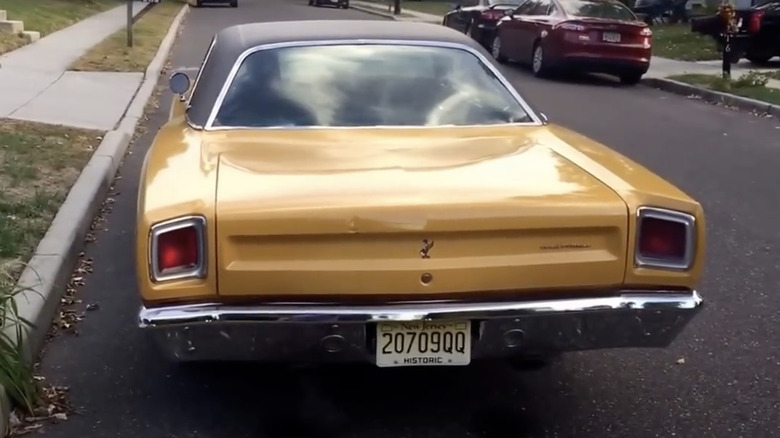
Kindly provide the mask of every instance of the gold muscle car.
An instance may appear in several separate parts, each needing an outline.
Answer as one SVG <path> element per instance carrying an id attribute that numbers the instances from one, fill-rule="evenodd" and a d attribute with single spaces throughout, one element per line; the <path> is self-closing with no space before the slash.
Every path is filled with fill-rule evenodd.
<path id="1" fill-rule="evenodd" d="M 695 289 L 703 264 L 706 225 L 700 204 L 652 172 L 587 137 L 548 122 L 521 97 L 478 43 L 453 29 L 428 23 L 336 20 L 242 24 L 216 33 L 192 85 L 184 72 L 171 75 L 170 86 L 175 95 L 169 121 L 158 133 L 144 160 L 137 211 L 137 279 L 142 304 L 138 321 L 175 361 L 247 360 L 297 362 L 366 362 L 381 367 L 466 365 L 477 359 L 500 359 L 516 364 L 544 364 L 564 352 L 611 348 L 668 346 L 701 308 L 703 301 Z"/>

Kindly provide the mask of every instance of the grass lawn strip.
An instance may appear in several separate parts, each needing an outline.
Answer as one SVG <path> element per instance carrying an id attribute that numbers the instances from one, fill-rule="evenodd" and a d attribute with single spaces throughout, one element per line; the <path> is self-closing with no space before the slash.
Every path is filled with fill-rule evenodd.
<path id="1" fill-rule="evenodd" d="M 163 0 L 138 19 L 133 27 L 134 40 L 133 47 L 127 47 L 126 28 L 118 31 L 94 47 L 71 65 L 69 70 L 84 71 L 123 72 L 144 72 L 155 56 L 161 43 L 168 31 L 174 19 L 186 2 L 182 0 Z"/>
<path id="2" fill-rule="evenodd" d="M 653 35 L 652 40 L 652 55 L 667 58 L 685 61 L 695 61 L 714 60 L 721 59 L 721 53 L 718 49 L 716 42 L 712 37 L 690 32 L 690 24 L 667 24 L 652 26 Z"/>
<path id="3" fill-rule="evenodd" d="M 406 9 L 434 15 L 443 16 L 452 9 L 451 4 L 455 2 L 448 0 L 444 1 L 424 0 L 422 1 L 402 1 L 402 10 Z"/>
<path id="4" fill-rule="evenodd" d="M 440 1 L 401 1 L 401 12 L 400 17 L 406 17 L 410 18 L 415 17 L 414 15 L 403 11 L 410 11 L 423 12 L 441 16 L 450 10 L 449 3 Z M 378 11 L 391 14 L 393 11 L 393 0 L 362 0 L 366 2 L 377 5 L 374 9 Z"/>
<path id="5" fill-rule="evenodd" d="M 119 1 L 113 0 L 1 0 L 0 5 L 0 10 L 6 10 L 8 20 L 24 21 L 24 30 L 40 32 L 41 37 L 69 26 L 88 17 L 121 5 Z M 16 49 L 26 44 L 25 40 L 19 35 L 0 33 L 0 54 Z"/>
<path id="6" fill-rule="evenodd" d="M 717 75 L 695 74 L 690 74 L 670 76 L 669 79 L 690 84 L 699 86 L 710 90 L 722 92 L 753 99 L 776 105 L 780 105 L 780 89 L 767 87 L 764 79 L 769 79 L 769 77 L 760 73 L 754 72 L 750 72 L 737 79 L 729 82 Z"/>
<path id="7" fill-rule="evenodd" d="M 0 326 L 7 327 L 18 324 L 11 294 L 19 275 L 47 230 L 66 196 L 102 139 L 102 132 L 4 119 L 0 119 Z M 0 383 L 6 388 L 15 405 L 28 409 L 36 400 L 31 388 L 35 388 L 35 382 L 27 379 L 31 377 L 31 370 L 25 370 L 14 345 L 13 337 L 2 334 L 0 338 Z"/>

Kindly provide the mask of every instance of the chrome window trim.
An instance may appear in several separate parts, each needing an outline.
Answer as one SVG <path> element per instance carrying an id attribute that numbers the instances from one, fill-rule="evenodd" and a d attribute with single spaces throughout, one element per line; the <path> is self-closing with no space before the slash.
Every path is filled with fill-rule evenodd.
<path id="1" fill-rule="evenodd" d="M 191 98 L 196 90 L 201 78 L 203 72 L 203 68 L 208 62 L 214 48 L 217 40 L 217 36 L 214 36 L 211 43 L 201 64 L 199 67 L 192 87 L 187 98 L 187 105 L 184 112 L 186 121 L 190 126 L 195 127 L 190 121 L 188 116 L 188 112 L 191 106 Z"/>
<path id="2" fill-rule="evenodd" d="M 695 255 L 696 233 L 696 221 L 694 216 L 690 214 L 658 207 L 642 206 L 637 209 L 636 218 L 636 228 L 634 258 L 636 267 L 682 271 L 690 269 L 693 263 Z M 646 257 L 642 257 L 639 252 L 639 248 L 642 228 L 642 220 L 645 218 L 652 218 L 681 223 L 685 225 L 686 233 L 686 250 L 681 262 L 677 263 L 662 259 Z"/>
<path id="3" fill-rule="evenodd" d="M 253 47 L 242 52 L 234 63 L 224 84 L 217 97 L 207 120 L 202 129 L 206 131 L 251 130 L 285 129 L 284 130 L 312 129 L 413 129 L 452 128 L 517 126 L 542 125 L 542 121 L 501 72 L 484 56 L 476 50 L 463 44 L 435 41 L 413 40 L 367 39 L 344 39 L 342 40 L 303 41 L 266 44 Z M 357 45 L 404 45 L 447 48 L 463 50 L 473 55 L 489 69 L 532 120 L 531 122 L 524 122 L 488 125 L 453 125 L 429 126 L 395 126 L 391 125 L 375 126 L 325 126 L 293 127 L 285 126 L 263 127 L 230 126 L 222 127 L 214 127 L 213 123 L 221 107 L 226 94 L 234 80 L 238 70 L 247 57 L 259 51 L 293 47 L 325 46 L 336 45 Z"/>
<path id="4" fill-rule="evenodd" d="M 149 235 L 149 245 L 148 260 L 150 276 L 153 282 L 160 282 L 193 278 L 205 278 L 207 271 L 206 221 L 205 217 L 192 215 L 176 218 L 155 224 L 151 227 Z M 159 236 L 165 233 L 188 227 L 194 227 L 197 233 L 198 261 L 194 268 L 186 269 L 181 269 L 168 273 L 164 273 L 160 271 L 157 255 Z"/>

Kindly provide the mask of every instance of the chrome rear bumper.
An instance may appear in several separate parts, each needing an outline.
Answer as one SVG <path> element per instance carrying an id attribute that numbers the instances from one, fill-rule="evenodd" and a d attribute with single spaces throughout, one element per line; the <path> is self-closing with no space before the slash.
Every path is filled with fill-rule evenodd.
<path id="1" fill-rule="evenodd" d="M 702 299 L 697 292 L 622 291 L 618 294 L 599 298 L 498 302 L 410 302 L 356 306 L 327 303 L 277 303 L 258 306 L 233 306 L 217 304 L 202 304 L 140 309 L 140 327 L 149 330 L 171 358 L 180 361 L 233 360 L 311 362 L 373 362 L 376 343 L 375 323 L 386 321 L 413 321 L 472 320 L 472 359 L 534 356 L 593 349 L 668 346 L 703 306 Z"/>

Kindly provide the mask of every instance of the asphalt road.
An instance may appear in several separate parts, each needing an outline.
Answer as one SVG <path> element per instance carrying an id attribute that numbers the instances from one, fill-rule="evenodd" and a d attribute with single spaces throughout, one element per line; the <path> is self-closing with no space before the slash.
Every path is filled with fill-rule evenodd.
<path id="1" fill-rule="evenodd" d="M 610 145 L 672 181 L 703 202 L 709 220 L 708 262 L 701 290 L 709 306 L 669 350 L 597 352 L 570 355 L 548 370 L 520 374 L 496 365 L 441 370 L 421 369 L 379 370 L 368 366 L 343 369 L 295 370 L 251 365 L 232 365 L 177 368 L 164 362 L 135 326 L 138 301 L 134 287 L 132 248 L 137 176 L 152 133 L 137 140 L 122 169 L 107 226 L 88 247 L 86 255 L 94 260 L 94 271 L 78 293 L 84 305 L 98 303 L 99 310 L 87 313 L 77 336 L 61 335 L 47 347 L 41 371 L 53 383 L 71 386 L 71 400 L 82 412 L 63 423 L 46 427 L 45 434 L 53 438 L 166 437 L 242 438 L 246 437 L 445 438 L 606 437 L 780 437 L 780 360 L 779 235 L 780 123 L 642 87 L 621 87 L 611 80 L 588 78 L 565 82 L 537 80 L 518 67 L 504 69 L 520 90 L 555 122 L 571 127 Z M 305 0 L 243 0 L 239 8 L 193 8 L 173 52 L 173 67 L 197 67 L 213 32 L 227 25 L 251 21 L 350 17 L 377 18 L 356 11 L 306 7 Z M 169 94 L 150 120 L 150 133 L 163 122 L 168 109 Z"/>

